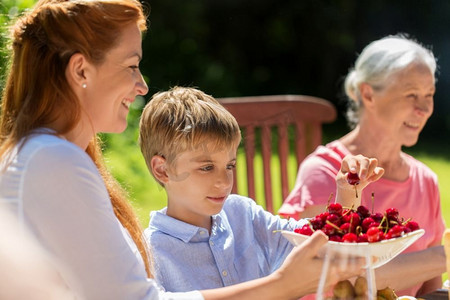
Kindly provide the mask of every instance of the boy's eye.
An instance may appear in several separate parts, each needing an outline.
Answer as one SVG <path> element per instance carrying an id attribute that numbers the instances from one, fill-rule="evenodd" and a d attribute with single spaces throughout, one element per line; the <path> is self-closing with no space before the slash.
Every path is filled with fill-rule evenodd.
<path id="1" fill-rule="evenodd" d="M 234 163 L 227 165 L 227 169 L 234 169 L 236 166 L 236 164 Z"/>
<path id="2" fill-rule="evenodd" d="M 211 165 L 207 165 L 209 166 L 204 166 L 200 168 L 200 170 L 205 171 L 209 171 L 213 169 L 213 166 Z"/>

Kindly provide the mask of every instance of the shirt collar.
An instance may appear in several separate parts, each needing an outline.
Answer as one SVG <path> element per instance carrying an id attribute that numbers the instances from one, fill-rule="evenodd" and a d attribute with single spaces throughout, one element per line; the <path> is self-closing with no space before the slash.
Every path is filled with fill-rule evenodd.
<path id="1" fill-rule="evenodd" d="M 209 234 L 206 228 L 195 226 L 166 215 L 167 208 L 163 208 L 162 210 L 156 211 L 151 212 L 150 216 L 150 220 L 149 227 L 156 229 L 161 232 L 169 235 L 179 239 L 186 243 L 190 242 L 190 241 L 200 233 L 200 235 L 209 238 Z M 222 210 L 219 214 L 212 216 L 212 232 L 215 232 L 218 227 L 219 229 L 222 223 L 222 219 L 221 214 L 225 214 Z M 201 232 L 205 232 L 202 235 Z"/>

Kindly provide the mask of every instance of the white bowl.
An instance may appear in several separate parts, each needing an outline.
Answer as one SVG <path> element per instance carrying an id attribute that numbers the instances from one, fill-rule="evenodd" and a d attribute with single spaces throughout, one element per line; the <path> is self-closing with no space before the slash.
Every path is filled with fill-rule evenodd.
<path id="1" fill-rule="evenodd" d="M 418 229 L 418 230 L 411 232 L 400 237 L 387 240 L 383 240 L 379 242 L 370 243 L 366 242 L 362 243 L 346 243 L 330 241 L 325 245 L 330 249 L 343 254 L 365 257 L 369 252 L 372 259 L 372 268 L 376 268 L 390 261 L 417 240 L 425 233 L 424 229 Z M 295 246 L 302 244 L 309 236 L 289 231 L 284 230 L 280 233 Z M 323 254 L 326 249 L 323 247 L 319 254 Z"/>

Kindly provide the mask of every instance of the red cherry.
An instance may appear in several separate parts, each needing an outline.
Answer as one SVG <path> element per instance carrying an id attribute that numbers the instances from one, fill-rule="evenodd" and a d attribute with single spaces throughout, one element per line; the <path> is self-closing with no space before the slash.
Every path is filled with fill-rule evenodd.
<path id="1" fill-rule="evenodd" d="M 339 203 L 333 203 L 328 206 L 328 212 L 331 214 L 339 214 L 339 216 L 342 212 L 342 205 Z"/>
<path id="2" fill-rule="evenodd" d="M 357 238 L 356 234 L 352 233 L 349 233 L 345 234 L 342 238 L 342 242 L 347 243 L 355 243 L 357 242 Z"/>
<path id="3" fill-rule="evenodd" d="M 324 223 L 329 215 L 329 212 L 324 212 L 320 214 L 316 217 L 319 217 Z"/>
<path id="4" fill-rule="evenodd" d="M 362 234 L 357 237 L 357 242 L 359 243 L 364 242 L 368 242 L 368 239 L 367 234 Z"/>
<path id="5" fill-rule="evenodd" d="M 336 234 L 337 232 L 337 231 L 336 227 L 329 224 L 325 224 L 321 229 L 326 235 L 330 237 L 331 236 Z"/>
<path id="6" fill-rule="evenodd" d="M 380 223 L 378 222 L 374 222 L 376 221 L 372 222 L 369 226 L 369 229 L 373 227 L 378 227 L 376 228 L 380 227 Z"/>
<path id="7" fill-rule="evenodd" d="M 366 217 L 368 218 L 363 219 L 361 223 L 362 228 L 364 232 L 365 232 L 369 229 L 371 224 L 375 222 L 371 217 Z"/>
<path id="8" fill-rule="evenodd" d="M 354 212 L 350 214 L 350 224 L 351 222 L 352 226 L 356 226 L 355 227 L 360 224 L 361 219 L 360 218 L 359 214 Z"/>
<path id="9" fill-rule="evenodd" d="M 341 231 L 344 233 L 348 233 L 352 231 L 351 228 L 350 223 L 343 223 L 340 227 Z"/>
<path id="10" fill-rule="evenodd" d="M 367 232 L 367 236 L 368 242 L 372 243 L 373 242 L 377 242 L 381 240 L 382 238 L 382 231 L 380 231 L 380 229 L 376 227 L 370 227 Z"/>
<path id="11" fill-rule="evenodd" d="M 338 226 L 340 226 L 341 221 L 340 220 L 340 216 L 337 214 L 333 214 L 335 213 L 331 214 L 327 217 L 327 221 L 328 221 Z"/>
<path id="12" fill-rule="evenodd" d="M 309 221 L 312 226 L 314 230 L 318 230 L 322 228 L 324 226 L 325 222 L 320 217 L 316 216 L 309 220 Z"/>
<path id="13" fill-rule="evenodd" d="M 388 219 L 393 220 L 397 220 L 399 215 L 399 213 L 397 209 L 395 208 L 389 208 L 386 210 L 386 214 L 388 218 Z"/>
<path id="14" fill-rule="evenodd" d="M 305 235 L 310 235 L 316 230 L 321 230 L 328 236 L 330 241 L 343 242 L 378 242 L 387 239 L 395 238 L 420 228 L 418 223 L 409 219 L 404 222 L 404 218 L 400 218 L 397 208 L 388 208 L 384 214 L 378 213 L 374 213 L 370 214 L 367 207 L 360 205 L 356 210 L 352 208 L 344 208 L 338 203 L 334 203 L 327 206 L 327 211 L 317 215 L 309 220 L 309 224 L 303 226 L 294 230 L 296 232 Z"/>
<path id="15" fill-rule="evenodd" d="M 360 183 L 360 179 L 358 175 L 359 174 L 353 173 L 349 173 L 351 172 L 347 173 L 347 180 L 350 185 L 356 185 Z"/>
<path id="16" fill-rule="evenodd" d="M 313 234 L 313 230 L 311 228 L 309 224 L 306 224 L 304 225 L 300 228 L 298 228 L 294 229 L 294 232 L 301 234 L 310 236 L 311 235 Z"/>
<path id="17" fill-rule="evenodd" d="M 386 239 L 394 238 L 399 237 L 401 236 L 404 231 L 404 227 L 400 225 L 396 225 L 389 229 L 389 230 L 387 234 Z M 389 234 L 389 238 L 388 236 Z"/>
<path id="18" fill-rule="evenodd" d="M 378 213 L 371 214 L 370 217 L 375 221 L 380 223 L 383 218 L 383 215 L 382 214 L 378 212 Z"/>
<path id="19" fill-rule="evenodd" d="M 359 207 L 358 205 L 357 212 L 362 218 L 366 218 L 366 217 L 370 216 L 370 212 L 369 212 L 368 208 L 362 205 L 360 205 Z"/>
<path id="20" fill-rule="evenodd" d="M 341 219 L 342 223 L 350 223 L 351 217 L 351 215 L 350 214 L 346 214 L 342 216 Z"/>
<path id="21" fill-rule="evenodd" d="M 338 235 L 332 235 L 330 236 L 329 237 L 329 241 L 340 242 L 341 242 L 341 237 Z"/>
<path id="22" fill-rule="evenodd" d="M 410 221 L 408 222 L 407 222 L 405 226 L 411 230 L 412 231 L 418 230 L 420 228 L 418 223 L 414 221 Z"/>

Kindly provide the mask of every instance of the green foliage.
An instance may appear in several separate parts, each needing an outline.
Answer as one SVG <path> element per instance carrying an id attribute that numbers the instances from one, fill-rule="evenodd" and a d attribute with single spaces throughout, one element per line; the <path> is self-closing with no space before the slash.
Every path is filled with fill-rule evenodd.
<path id="1" fill-rule="evenodd" d="M 450 177 L 450 159 L 449 154 L 446 150 L 449 146 L 441 147 L 435 143 L 430 144 L 421 144 L 418 149 L 411 149 L 406 151 L 425 164 L 437 174 L 439 182 L 439 186 L 441 199 L 441 207 L 443 214 L 444 219 L 447 225 L 450 224 L 450 186 L 447 182 Z"/>
<path id="2" fill-rule="evenodd" d="M 137 97 L 131 106 L 128 118 L 128 126 L 124 133 L 120 134 L 104 134 L 102 138 L 104 142 L 104 153 L 107 164 L 114 176 L 125 188 L 128 191 L 132 205 L 136 210 L 143 226 L 148 225 L 149 215 L 149 211 L 160 209 L 166 205 L 166 196 L 165 192 L 162 188 L 153 178 L 148 170 L 138 144 L 139 126 L 139 118 L 145 103 L 143 97 Z"/>
<path id="3" fill-rule="evenodd" d="M 3 90 L 5 71 L 6 73 L 7 64 L 11 51 L 8 46 L 9 29 L 11 25 L 14 20 L 20 13 L 34 5 L 35 0 L 2 0 L 0 3 L 0 76 L 0 91 Z"/>

